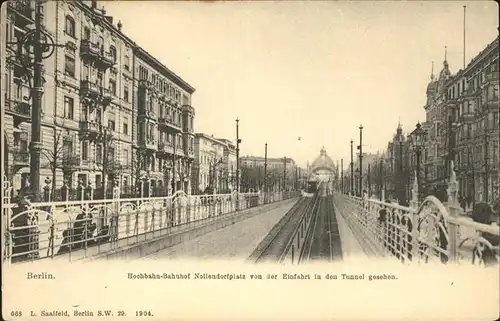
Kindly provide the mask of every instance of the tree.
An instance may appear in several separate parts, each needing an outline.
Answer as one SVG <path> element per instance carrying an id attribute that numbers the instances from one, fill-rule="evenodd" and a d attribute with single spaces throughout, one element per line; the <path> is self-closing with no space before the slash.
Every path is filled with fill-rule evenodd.
<path id="1" fill-rule="evenodd" d="M 52 181 L 51 194 L 53 199 L 55 197 L 56 185 L 56 179 L 57 169 L 62 169 L 64 178 L 66 180 L 77 170 L 80 163 L 80 159 L 79 155 L 75 155 L 73 149 L 73 137 L 65 130 L 55 127 L 53 131 L 53 136 L 54 144 L 52 148 L 43 148 L 41 152 L 48 162 L 48 167 L 50 168 L 52 175 Z"/>

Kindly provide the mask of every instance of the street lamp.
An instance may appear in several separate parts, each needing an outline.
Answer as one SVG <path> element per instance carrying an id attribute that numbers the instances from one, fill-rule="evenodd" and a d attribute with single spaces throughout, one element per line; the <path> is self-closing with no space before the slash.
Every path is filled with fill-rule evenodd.
<path id="1" fill-rule="evenodd" d="M 410 134 L 411 142 L 416 154 L 416 177 L 418 190 L 420 190 L 420 181 L 419 177 L 420 167 L 420 158 L 426 134 L 425 130 L 421 128 L 421 124 L 418 122 L 416 126 L 416 129 Z"/>
<path id="2" fill-rule="evenodd" d="M 7 42 L 7 48 L 13 55 L 11 56 L 23 66 L 24 79 L 27 81 L 30 88 L 30 93 L 28 97 L 22 97 L 27 101 L 32 100 L 31 120 L 30 169 L 30 184 L 34 195 L 33 199 L 35 202 L 40 200 L 40 159 L 42 147 L 41 136 L 41 122 L 42 100 L 45 80 L 43 76 L 44 68 L 43 60 L 52 56 L 56 47 L 66 47 L 62 45 L 55 44 L 53 37 L 42 28 L 43 9 L 42 5 L 43 1 L 37 0 L 35 3 L 35 29 L 29 31 L 16 42 Z M 33 73 L 30 72 L 30 66 L 33 66 Z M 34 58 L 31 63 L 31 54 Z M 15 49 L 10 46 L 14 45 Z"/>

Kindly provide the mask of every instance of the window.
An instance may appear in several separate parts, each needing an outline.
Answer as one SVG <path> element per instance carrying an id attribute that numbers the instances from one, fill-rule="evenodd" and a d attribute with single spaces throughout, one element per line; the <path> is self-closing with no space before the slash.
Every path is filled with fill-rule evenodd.
<path id="1" fill-rule="evenodd" d="M 91 36 L 91 32 L 89 28 L 88 27 L 84 27 L 83 38 L 85 40 L 90 40 Z"/>
<path id="2" fill-rule="evenodd" d="M 125 59 L 124 66 L 125 70 L 129 71 L 130 70 L 129 61 L 129 57 L 127 53 L 125 56 L 125 57 L 124 61 Z"/>
<path id="3" fill-rule="evenodd" d="M 64 139 L 63 142 L 63 159 L 65 159 L 65 160 L 73 156 L 73 142 L 69 139 Z"/>
<path id="4" fill-rule="evenodd" d="M 125 117 L 123 123 L 123 134 L 128 135 L 128 119 L 129 118 Z"/>
<path id="5" fill-rule="evenodd" d="M 88 141 L 82 141 L 82 150 L 81 159 L 84 160 L 88 160 L 88 156 L 89 146 Z"/>
<path id="6" fill-rule="evenodd" d="M 74 99 L 70 97 L 66 97 L 65 95 L 64 100 L 64 118 L 71 119 L 73 119 L 74 113 Z"/>
<path id="7" fill-rule="evenodd" d="M 114 46 L 110 46 L 110 54 L 112 57 L 114 62 L 115 61 L 116 61 L 117 54 L 116 52 L 116 48 Z"/>
<path id="8" fill-rule="evenodd" d="M 115 131 L 115 121 L 113 120 L 108 120 L 108 128 L 112 130 L 113 131 Z"/>
<path id="9" fill-rule="evenodd" d="M 73 77 L 75 77 L 75 58 L 68 55 L 66 55 L 65 58 L 65 73 L 70 76 Z"/>
<path id="10" fill-rule="evenodd" d="M 115 80 L 110 79 L 109 82 L 109 89 L 112 94 L 116 96 L 116 84 Z"/>
<path id="11" fill-rule="evenodd" d="M 82 80 L 89 80 L 90 73 L 90 69 L 89 65 L 85 64 L 83 66 L 82 76 Z"/>
<path id="12" fill-rule="evenodd" d="M 75 36 L 75 23 L 73 18 L 69 16 L 66 16 L 65 21 L 65 33 L 70 36 L 74 38 Z"/>
<path id="13" fill-rule="evenodd" d="M 96 144 L 96 162 L 99 164 L 103 163 L 102 162 L 102 145 L 98 144 L 97 146 Z"/>
<path id="14" fill-rule="evenodd" d="M 124 88 L 124 100 L 127 102 L 129 102 L 129 90 L 128 85 L 125 85 Z"/>
<path id="15" fill-rule="evenodd" d="M 123 154 L 124 152 L 124 166 L 128 166 L 129 164 L 129 153 L 128 149 L 124 149 Z"/>
<path id="16" fill-rule="evenodd" d="M 108 149 L 107 160 L 108 162 L 113 161 L 114 161 L 115 157 L 115 152 L 113 147 L 109 147 Z"/>

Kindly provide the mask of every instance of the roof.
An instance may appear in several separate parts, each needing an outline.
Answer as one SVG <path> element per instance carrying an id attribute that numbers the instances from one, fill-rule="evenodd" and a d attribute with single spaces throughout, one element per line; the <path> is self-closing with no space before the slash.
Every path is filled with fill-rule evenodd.
<path id="1" fill-rule="evenodd" d="M 311 168 L 330 168 L 333 170 L 335 167 L 335 165 L 331 158 L 327 155 L 325 148 L 323 147 L 320 151 L 320 155 L 314 160 L 311 166 Z"/>

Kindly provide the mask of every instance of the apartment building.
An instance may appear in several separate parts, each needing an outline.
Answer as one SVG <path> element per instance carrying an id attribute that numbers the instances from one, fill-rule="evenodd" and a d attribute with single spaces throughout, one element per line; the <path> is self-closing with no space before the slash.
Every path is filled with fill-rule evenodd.
<path id="1" fill-rule="evenodd" d="M 454 160 L 454 168 L 457 174 L 460 193 L 471 201 L 491 201 L 498 186 L 499 176 L 499 94 L 499 70 L 498 53 L 499 47 L 497 38 L 475 57 L 465 68 L 452 75 L 446 59 L 437 81 L 433 76 L 427 90 L 426 121 L 422 126 L 427 132 L 427 137 L 424 154 L 425 184 L 435 189 L 445 189 L 449 177 L 451 160 Z"/>
<path id="2" fill-rule="evenodd" d="M 42 29 L 59 45 L 51 56 L 43 60 L 44 92 L 42 98 L 41 127 L 42 147 L 40 181 L 50 176 L 57 189 L 64 184 L 74 188 L 78 182 L 97 188 L 110 187 L 115 180 L 122 186 L 134 185 L 140 177 L 150 188 L 162 184 L 189 191 L 189 167 L 194 158 L 194 109 L 191 105 L 191 99 L 194 89 L 135 43 L 122 32 L 122 23 L 116 23 L 96 1 L 47 1 L 42 4 Z M 23 60 L 16 56 L 16 42 L 34 27 L 35 2 L 27 0 L 8 1 L 6 19 L 2 23 L 2 33 L 6 35 L 1 49 L 7 53 L 3 62 L 2 93 L 5 101 L 4 130 L 4 172 L 16 190 L 28 184 L 30 173 L 29 143 L 31 139 L 31 100 L 29 94 L 32 83 L 26 76 Z M 179 136 L 175 158 L 173 148 L 174 134 Z M 167 180 L 172 183 L 176 174 L 175 184 L 164 184 Z M 23 52 L 23 56 L 34 57 L 28 53 Z M 27 66 L 28 72 L 32 72 L 31 66 Z"/>
<path id="3" fill-rule="evenodd" d="M 191 106 L 191 99 L 194 89 L 143 49 L 136 46 L 134 53 L 135 80 L 134 85 L 134 102 L 137 107 L 134 111 L 134 116 L 137 121 L 137 139 L 135 143 L 135 166 L 137 171 L 138 179 L 143 180 L 153 194 L 162 195 L 161 191 L 166 189 L 167 194 L 180 190 L 190 193 L 191 189 L 191 169 L 194 159 L 194 110 Z"/>
<path id="4" fill-rule="evenodd" d="M 197 194 L 206 192 L 208 189 L 212 192 L 222 191 L 226 189 L 228 184 L 227 182 L 228 176 L 225 175 L 229 159 L 229 156 L 225 157 L 226 150 L 228 147 L 226 141 L 215 138 L 214 136 L 201 133 L 196 133 L 194 142 L 195 158 L 192 174 L 192 179 L 194 188 L 193 192 Z M 234 162 L 234 170 L 236 170 L 236 165 Z"/>

